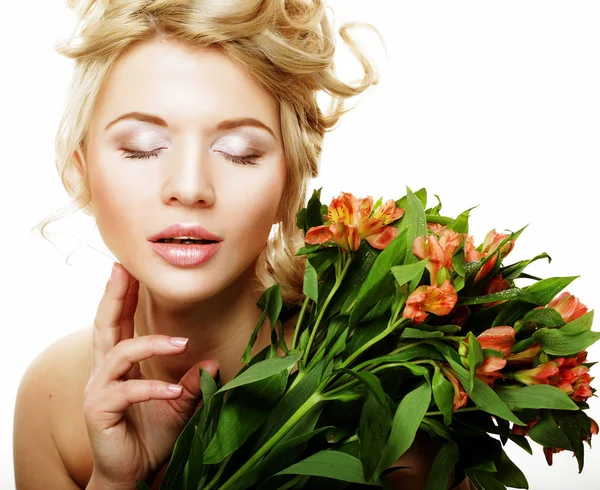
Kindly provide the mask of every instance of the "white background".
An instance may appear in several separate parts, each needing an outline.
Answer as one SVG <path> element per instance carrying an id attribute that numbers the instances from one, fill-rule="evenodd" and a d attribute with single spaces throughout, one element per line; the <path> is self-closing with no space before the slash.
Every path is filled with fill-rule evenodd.
<path id="1" fill-rule="evenodd" d="M 320 178 L 314 181 L 313 188 L 323 187 L 324 203 L 344 189 L 360 196 L 396 198 L 404 194 L 406 184 L 414 190 L 424 186 L 441 197 L 446 215 L 455 215 L 474 205 L 470 228 L 479 244 L 490 228 L 516 230 L 529 223 L 509 258 L 516 260 L 547 252 L 554 260 L 535 263 L 529 271 L 544 277 L 582 275 L 568 289 L 592 309 L 598 304 L 597 210 L 600 109 L 600 4 L 590 1 L 421 2 L 336 0 L 328 3 L 337 11 L 336 26 L 347 20 L 366 20 L 378 27 L 388 45 L 389 64 L 374 34 L 357 32 L 382 71 L 382 83 L 360 99 L 360 103 L 326 139 Z M 31 230 L 36 223 L 68 201 L 54 166 L 53 141 L 72 64 L 53 52 L 53 43 L 70 29 L 70 14 L 62 3 L 36 0 L 27 2 L 5 2 L 0 40 L 2 75 L 0 79 L 1 142 L 3 177 L 0 181 L 2 273 L 2 351 L 0 369 L 4 376 L 0 420 L 0 489 L 14 488 L 12 461 L 12 424 L 15 395 L 23 372 L 36 356 L 53 341 L 91 323 L 114 259 L 101 240 L 90 218 L 79 212 L 51 226 L 53 246 Z M 506 450 L 528 477 L 531 489 L 600 488 L 600 437 L 594 449 L 586 452 L 586 468 L 578 475 L 576 461 L 566 452 L 556 455 L 554 465 L 549 469 L 537 444 L 533 458 L 512 444 Z M 360 77 L 361 71 L 339 38 L 338 69 L 345 82 Z M 600 403 L 593 397 L 589 414 L 600 422 Z M 589 350 L 591 360 L 600 359 L 599 345 Z"/>

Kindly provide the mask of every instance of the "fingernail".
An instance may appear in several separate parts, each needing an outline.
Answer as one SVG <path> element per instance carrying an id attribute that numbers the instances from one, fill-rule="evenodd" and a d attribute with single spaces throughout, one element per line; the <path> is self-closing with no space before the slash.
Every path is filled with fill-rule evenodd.
<path id="1" fill-rule="evenodd" d="M 114 278 L 116 274 L 117 266 L 117 262 L 115 262 L 114 261 L 113 266 L 111 273 L 111 278 Z"/>
<path id="2" fill-rule="evenodd" d="M 171 343 L 177 346 L 185 346 L 187 343 L 189 339 L 188 338 L 176 337 L 171 337 L 170 342 L 171 340 Z"/>

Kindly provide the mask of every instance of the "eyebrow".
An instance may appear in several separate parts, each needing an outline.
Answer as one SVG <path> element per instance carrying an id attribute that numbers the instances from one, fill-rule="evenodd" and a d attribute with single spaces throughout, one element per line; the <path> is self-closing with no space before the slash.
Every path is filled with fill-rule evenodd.
<path id="1" fill-rule="evenodd" d="M 234 129 L 241 126 L 250 126 L 260 128 L 266 130 L 276 139 L 274 131 L 265 124 L 257 119 L 246 117 L 237 118 L 224 120 L 219 123 L 216 129 L 219 130 L 227 130 Z M 118 117 L 106 125 L 105 130 L 107 130 L 112 126 L 118 122 L 127 119 L 133 119 L 164 127 L 168 127 L 168 124 L 161 118 L 155 115 L 141 112 L 129 112 Z"/>

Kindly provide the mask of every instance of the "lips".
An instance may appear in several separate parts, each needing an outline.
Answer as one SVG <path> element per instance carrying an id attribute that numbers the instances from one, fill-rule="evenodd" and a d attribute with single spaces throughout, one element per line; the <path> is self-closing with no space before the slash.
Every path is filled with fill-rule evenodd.
<path id="1" fill-rule="evenodd" d="M 197 224 L 192 224 L 176 223 L 169 226 L 158 233 L 148 238 L 149 241 L 156 242 L 162 239 L 171 239 L 175 237 L 189 237 L 194 239 L 211 241 L 215 242 L 219 242 L 224 239 L 214 234 Z"/>

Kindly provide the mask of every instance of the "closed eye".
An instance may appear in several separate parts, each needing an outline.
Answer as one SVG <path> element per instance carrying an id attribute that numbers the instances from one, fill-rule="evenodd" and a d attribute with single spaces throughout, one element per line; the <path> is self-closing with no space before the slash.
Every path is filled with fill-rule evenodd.
<path id="1" fill-rule="evenodd" d="M 258 165 L 259 163 L 253 159 L 258 158 L 262 155 L 256 155 L 254 154 L 245 156 L 241 156 L 231 155 L 223 152 L 219 152 L 228 160 L 239 164 L 246 165 Z M 165 148 L 159 148 L 148 152 L 123 149 L 123 151 L 128 159 L 148 159 L 153 157 L 157 157 L 160 150 Z"/>

